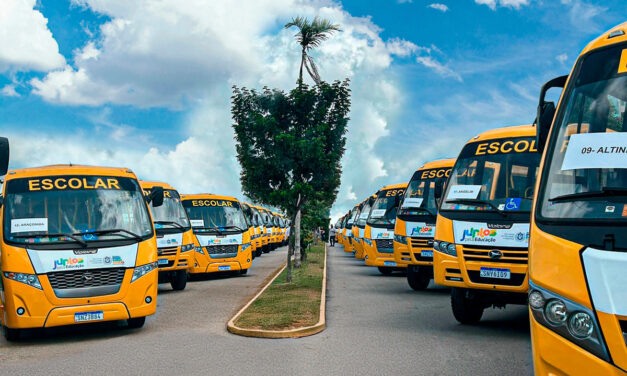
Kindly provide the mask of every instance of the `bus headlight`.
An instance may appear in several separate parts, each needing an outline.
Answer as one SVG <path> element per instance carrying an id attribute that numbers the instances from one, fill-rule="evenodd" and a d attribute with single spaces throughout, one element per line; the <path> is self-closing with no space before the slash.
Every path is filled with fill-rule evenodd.
<path id="1" fill-rule="evenodd" d="M 143 276 L 147 274 L 153 270 L 157 269 L 157 262 L 153 262 L 151 263 L 136 267 L 133 272 L 133 274 L 131 282 L 133 282 Z"/>
<path id="2" fill-rule="evenodd" d="M 439 241 L 435 240 L 434 242 L 433 240 L 433 249 L 436 251 L 452 256 L 457 256 L 456 247 L 457 246 L 453 243 L 447 243 L 449 242 Z"/>
<path id="3" fill-rule="evenodd" d="M 37 275 L 32 274 L 20 273 L 8 272 L 4 272 L 5 278 L 17 281 L 28 285 L 36 288 L 42 290 L 42 288 Z"/>
<path id="4" fill-rule="evenodd" d="M 407 245 L 407 238 L 405 236 L 395 235 L 394 236 L 394 241 L 395 241 L 401 244 Z"/>
<path id="5" fill-rule="evenodd" d="M 592 311 L 586 307 L 562 297 L 557 294 L 530 283 L 529 303 L 533 317 L 540 324 L 604 360 L 609 361 L 607 349 L 601 335 L 599 326 Z"/>
<path id="6" fill-rule="evenodd" d="M 243 252 L 248 249 L 251 245 L 250 241 L 249 243 L 247 243 L 243 244 L 241 248 L 241 252 Z"/>
<path id="7" fill-rule="evenodd" d="M 194 244 L 186 244 L 188 245 L 183 245 L 181 248 L 181 253 L 190 251 L 194 249 Z"/>
<path id="8" fill-rule="evenodd" d="M 195 251 L 199 253 L 204 255 L 204 251 L 203 251 L 202 247 L 195 247 Z"/>

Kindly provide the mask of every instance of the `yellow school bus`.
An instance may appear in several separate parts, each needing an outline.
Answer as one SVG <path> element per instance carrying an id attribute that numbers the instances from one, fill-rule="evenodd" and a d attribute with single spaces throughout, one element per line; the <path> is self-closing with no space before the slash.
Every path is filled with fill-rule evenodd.
<path id="1" fill-rule="evenodd" d="M 408 183 L 397 184 L 385 186 L 377 192 L 377 197 L 371 207 L 364 232 L 364 236 L 365 264 L 369 266 L 376 266 L 381 274 L 388 275 L 394 271 L 406 268 L 406 265 L 397 265 L 394 256 L 394 249 L 393 242 L 397 208 L 404 194 Z"/>
<path id="2" fill-rule="evenodd" d="M 494 129 L 473 137 L 462 149 L 447 183 L 437 217 L 434 245 L 434 279 L 437 284 L 451 286 L 451 304 L 454 316 L 462 324 L 478 323 L 487 307 L 502 307 L 508 304 L 526 304 L 529 229 L 530 213 L 540 156 L 536 149 L 535 126 L 525 125 Z"/>
<path id="3" fill-rule="evenodd" d="M 358 226 L 359 219 L 364 202 L 363 201 L 356 205 L 354 210 L 353 223 L 351 230 L 351 236 L 353 253 L 357 259 L 357 253 L 359 252 L 363 254 L 363 247 L 361 243 L 359 227 Z"/>
<path id="4" fill-rule="evenodd" d="M 281 238 L 281 229 L 279 219 L 279 214 L 275 212 L 271 212 L 271 217 L 273 225 L 273 248 L 275 249 L 279 247 L 282 239 Z"/>
<path id="5" fill-rule="evenodd" d="M 627 375 L 627 369 L 627 133 L 627 22 L 603 34 L 584 49 L 570 74 L 550 81 L 543 87 L 540 98 L 538 130 L 538 146 L 544 150 L 531 224 L 529 305 L 531 314 L 532 351 L 536 375 Z M 566 85 L 556 111 L 553 103 L 543 101 L 547 89 Z"/>
<path id="6" fill-rule="evenodd" d="M 250 234 L 240 202 L 234 197 L 212 194 L 187 194 L 182 196 L 183 205 L 187 212 L 195 238 L 195 263 L 190 269 L 190 273 L 209 273 L 227 271 L 238 272 L 245 275 L 252 264 L 252 249 L 250 239 Z"/>
<path id="7" fill-rule="evenodd" d="M 258 221 L 261 232 L 259 238 L 261 245 L 261 253 L 269 253 L 269 237 L 267 236 L 266 215 L 264 209 L 260 206 L 252 205 L 251 207 L 257 212 L 258 216 Z"/>
<path id="8" fill-rule="evenodd" d="M 146 317 L 155 313 L 158 282 L 157 245 L 153 222 L 141 188 L 134 173 L 130 169 L 68 165 L 56 165 L 9 171 L 5 178 L 0 219 L 3 225 L 0 247 L 2 279 L 0 317 L 7 339 L 18 340 L 23 329 L 49 327 L 99 321 L 127 320 L 129 327 L 142 327 Z M 163 190 L 155 189 L 149 198 L 156 207 L 163 201 Z"/>
<path id="9" fill-rule="evenodd" d="M 436 222 L 438 202 L 435 193 L 442 190 L 454 164 L 456 159 L 444 159 L 427 163 L 414 172 L 397 213 L 394 234 L 394 255 L 397 265 L 407 265 L 407 278 L 409 286 L 415 290 L 425 290 L 433 277 L 433 244 Z"/>
<path id="10" fill-rule="evenodd" d="M 343 234 L 346 215 L 345 215 L 341 217 L 339 221 L 339 227 L 337 231 L 337 236 L 336 234 L 337 239 L 336 239 L 338 244 L 342 245 L 343 248 L 344 246 L 344 238 Z"/>
<path id="11" fill-rule="evenodd" d="M 352 253 L 352 247 L 350 241 L 351 234 L 351 230 L 350 230 L 352 226 L 350 224 L 351 216 L 351 212 L 353 211 L 348 211 L 345 215 L 343 222 L 342 233 L 342 243 L 344 251 L 344 252 L 348 253 Z"/>
<path id="12" fill-rule="evenodd" d="M 357 216 L 356 229 L 354 235 L 356 236 L 355 249 L 354 255 L 356 259 L 361 260 L 365 260 L 364 238 L 366 223 L 368 217 L 372 206 L 376 198 L 376 193 L 364 200 L 361 204 L 358 217 Z"/>
<path id="13" fill-rule="evenodd" d="M 179 193 L 167 183 L 158 182 L 139 181 L 145 194 L 149 196 L 155 187 L 160 187 L 163 191 L 164 197 L 163 204 L 155 208 L 151 202 L 149 207 L 152 215 L 157 237 L 157 244 L 159 275 L 159 283 L 169 282 L 174 290 L 183 290 L 187 282 L 187 271 L 192 265 L 194 261 L 194 241 L 191 226 L 185 210 L 182 205 Z"/>
<path id="14" fill-rule="evenodd" d="M 274 229 L 274 225 L 272 221 L 271 214 L 270 210 L 262 207 L 261 209 L 262 217 L 264 221 L 265 227 L 265 236 L 267 240 L 267 246 L 264 252 L 268 253 L 274 249 L 274 241 L 273 237 Z"/>
<path id="15" fill-rule="evenodd" d="M 263 234 L 263 229 L 260 224 L 260 218 L 259 214 L 254 206 L 246 203 L 242 203 L 242 209 L 246 218 L 249 228 L 250 235 L 251 239 L 251 251 L 254 258 L 261 256 L 262 252 L 262 242 L 261 238 Z"/>

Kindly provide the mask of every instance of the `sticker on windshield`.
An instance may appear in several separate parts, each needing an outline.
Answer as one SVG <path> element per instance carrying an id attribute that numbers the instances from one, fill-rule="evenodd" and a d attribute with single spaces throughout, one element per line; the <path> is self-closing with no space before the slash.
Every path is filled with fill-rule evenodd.
<path id="1" fill-rule="evenodd" d="M 618 73 L 627 73 L 627 49 L 623 49 L 625 50 L 622 50 L 621 57 L 618 69 Z"/>
<path id="2" fill-rule="evenodd" d="M 204 220 L 202 219 L 191 219 L 190 222 L 191 226 L 194 227 L 204 227 Z"/>
<path id="3" fill-rule="evenodd" d="M 368 212 L 362 212 L 361 214 L 360 212 L 359 219 L 367 219 L 369 214 Z"/>
<path id="4" fill-rule="evenodd" d="M 379 218 L 384 216 L 386 212 L 386 210 L 384 209 L 375 209 L 374 211 L 373 209 L 370 216 L 374 218 Z"/>
<path id="5" fill-rule="evenodd" d="M 421 206 L 423 201 L 423 198 L 406 198 L 403 203 L 402 207 L 405 208 L 417 208 Z"/>
<path id="6" fill-rule="evenodd" d="M 562 170 L 585 169 L 614 168 L 627 168 L 627 133 L 597 133 L 575 134 L 571 136 L 567 147 L 562 166 Z"/>
<path id="7" fill-rule="evenodd" d="M 503 210 L 508 211 L 516 211 L 520 210 L 520 208 L 522 200 L 521 198 L 507 198 Z"/>
<path id="8" fill-rule="evenodd" d="M 11 233 L 34 232 L 48 232 L 48 218 L 26 218 L 22 219 L 11 219 Z"/>
<path id="9" fill-rule="evenodd" d="M 480 192 L 482 185 L 456 185 L 451 187 L 449 191 L 447 196 L 447 200 L 462 199 L 476 199 Z"/>

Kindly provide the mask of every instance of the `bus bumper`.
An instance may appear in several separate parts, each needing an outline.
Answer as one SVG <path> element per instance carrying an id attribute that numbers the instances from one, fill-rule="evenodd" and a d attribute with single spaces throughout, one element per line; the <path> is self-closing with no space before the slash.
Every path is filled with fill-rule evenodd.
<path id="1" fill-rule="evenodd" d="M 159 272 L 166 272 L 184 269 L 188 269 L 193 263 L 193 250 L 188 251 L 183 253 L 180 252 L 180 246 L 179 250 L 176 255 L 164 256 L 159 256 L 158 259 L 161 260 L 168 260 L 168 265 L 159 265 Z"/>
<path id="2" fill-rule="evenodd" d="M 199 274 L 219 272 L 239 270 L 249 269 L 252 263 L 252 247 L 248 247 L 244 252 L 239 251 L 238 255 L 232 258 L 216 259 L 212 259 L 207 255 L 196 254 L 196 258 L 193 266 L 189 270 L 189 274 Z"/>

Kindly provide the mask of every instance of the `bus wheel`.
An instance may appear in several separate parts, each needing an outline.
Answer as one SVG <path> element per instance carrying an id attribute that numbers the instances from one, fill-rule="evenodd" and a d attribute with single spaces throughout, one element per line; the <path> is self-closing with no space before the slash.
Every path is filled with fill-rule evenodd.
<path id="1" fill-rule="evenodd" d="M 432 277 L 427 273 L 416 266 L 412 266 L 410 265 L 407 269 L 407 280 L 410 287 L 414 290 L 420 291 L 421 290 L 425 290 L 428 286 Z"/>
<path id="2" fill-rule="evenodd" d="M 483 302 L 480 299 L 473 295 L 471 291 L 467 289 L 453 287 L 451 291 L 451 305 L 454 316 L 459 323 L 464 324 L 475 324 L 479 322 L 483 314 L 484 308 Z"/>
<path id="3" fill-rule="evenodd" d="M 379 272 L 384 275 L 391 275 L 393 273 L 393 269 L 388 267 L 378 267 Z"/>
<path id="4" fill-rule="evenodd" d="M 22 332 L 22 330 L 18 329 L 9 328 L 5 326 L 3 329 L 4 329 L 4 336 L 7 341 L 16 341 L 20 340 Z"/>
<path id="5" fill-rule="evenodd" d="M 184 269 L 181 270 L 173 271 L 170 282 L 172 288 L 177 291 L 184 290 L 186 286 L 187 280 L 187 271 Z"/>
<path id="6" fill-rule="evenodd" d="M 248 270 L 249 269 L 241 269 L 240 272 L 241 275 L 243 275 L 247 274 Z"/>
<path id="7" fill-rule="evenodd" d="M 258 249 L 255 251 L 256 257 L 260 257 L 262 254 L 262 250 L 260 249 Z"/>
<path id="8" fill-rule="evenodd" d="M 262 252 L 265 253 L 269 253 L 270 251 L 270 246 L 266 246 L 264 247 Z"/>
<path id="9" fill-rule="evenodd" d="M 135 329 L 143 327 L 143 326 L 145 323 L 146 317 L 138 317 L 134 318 L 131 318 L 127 319 L 128 328 L 131 329 Z"/>

